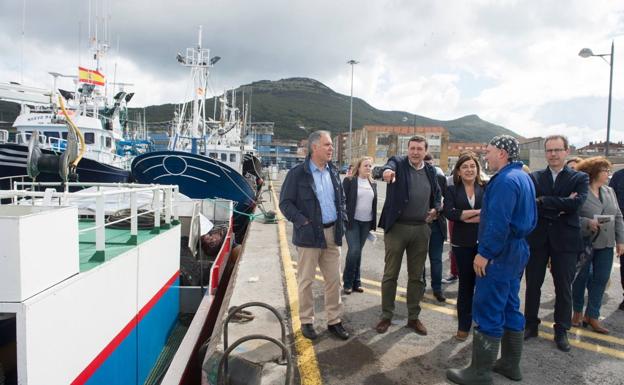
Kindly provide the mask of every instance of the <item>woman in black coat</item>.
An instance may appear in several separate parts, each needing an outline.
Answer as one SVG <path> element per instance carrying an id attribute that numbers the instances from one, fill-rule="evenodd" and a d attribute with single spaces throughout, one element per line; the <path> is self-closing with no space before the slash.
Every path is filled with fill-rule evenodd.
<path id="1" fill-rule="evenodd" d="M 484 184 L 480 177 L 481 169 L 476 155 L 472 153 L 463 153 L 459 158 L 453 170 L 453 179 L 454 185 L 448 187 L 444 196 L 444 214 L 447 219 L 454 221 L 454 226 L 450 240 L 453 251 L 456 257 L 459 274 L 459 282 L 457 306 L 458 318 L 458 330 L 456 336 L 458 340 L 463 341 L 467 339 L 472 323 L 472 302 L 475 284 L 475 273 L 473 269 L 473 260 L 477 253 L 478 230 L 480 219 L 480 212 L 484 188 Z"/>
<path id="2" fill-rule="evenodd" d="M 360 274 L 360 270 L 362 251 L 370 231 L 376 229 L 377 195 L 376 184 L 371 180 L 372 158 L 363 156 L 355 165 L 352 175 L 344 178 L 343 185 L 346 200 L 347 222 L 346 237 L 348 248 L 343 275 L 344 290 L 345 294 L 350 294 L 354 291 L 362 293 Z"/>

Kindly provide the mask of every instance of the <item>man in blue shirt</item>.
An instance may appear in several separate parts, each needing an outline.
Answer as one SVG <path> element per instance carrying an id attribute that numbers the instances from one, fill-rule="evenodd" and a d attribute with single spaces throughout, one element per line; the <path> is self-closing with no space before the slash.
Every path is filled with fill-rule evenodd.
<path id="1" fill-rule="evenodd" d="M 477 325 L 474 332 L 471 366 L 464 369 L 448 369 L 447 374 L 448 379 L 459 384 L 492 384 L 491 370 L 495 371 L 517 382 L 522 378 L 519 366 L 523 344 L 525 319 L 519 308 L 520 304 L 519 295 L 520 281 L 529 256 L 529 247 L 525 238 L 537 225 L 537 208 L 535 200 L 535 189 L 529 175 L 522 170 L 522 162 L 517 161 L 518 153 L 518 141 L 509 135 L 501 135 L 493 138 L 486 150 L 485 158 L 490 169 L 498 172 L 490 180 L 486 188 L 483 199 L 478 241 L 478 253 L 475 257 L 473 267 L 477 276 L 473 305 L 473 319 Z M 502 357 L 495 363 L 502 340 Z"/>
<path id="2" fill-rule="evenodd" d="M 292 243 L 297 247 L 298 257 L 297 271 L 299 302 L 299 313 L 302 333 L 306 338 L 314 339 L 318 336 L 313 326 L 314 318 L 314 302 L 312 286 L 315 279 L 316 267 L 320 268 L 325 281 L 324 288 L 325 309 L 327 313 L 328 330 L 339 338 L 345 340 L 349 338 L 349 334 L 344 328 L 341 321 L 342 312 L 340 270 L 340 249 L 346 217 L 344 192 L 337 171 L 331 162 L 333 147 L 329 131 L 315 131 L 308 138 L 308 156 L 305 161 L 288 172 L 281 189 L 279 207 L 283 214 L 294 225 Z"/>

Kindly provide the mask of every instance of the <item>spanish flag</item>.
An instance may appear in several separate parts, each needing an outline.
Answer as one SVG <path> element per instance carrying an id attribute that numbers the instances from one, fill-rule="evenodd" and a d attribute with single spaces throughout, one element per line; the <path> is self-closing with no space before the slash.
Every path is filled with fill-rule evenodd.
<path id="1" fill-rule="evenodd" d="M 105 86 L 105 77 L 99 71 L 95 70 L 90 70 L 79 66 L 79 82 L 101 86 Z"/>

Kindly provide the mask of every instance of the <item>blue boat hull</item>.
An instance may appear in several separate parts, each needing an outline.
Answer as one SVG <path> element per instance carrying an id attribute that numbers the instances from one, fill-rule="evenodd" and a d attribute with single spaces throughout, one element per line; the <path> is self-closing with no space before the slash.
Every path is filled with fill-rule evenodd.
<path id="1" fill-rule="evenodd" d="M 9 179 L 6 177 L 15 177 L 27 174 L 26 164 L 28 155 L 28 148 L 26 145 L 6 143 L 8 144 L 0 144 L 0 189 L 7 189 L 11 188 Z M 95 161 L 87 158 L 83 158 L 77 167 L 78 181 L 92 183 L 126 183 L 130 181 L 131 174 L 130 171 Z M 62 182 L 58 173 L 41 173 L 37 178 L 37 182 Z M 43 154 L 59 154 L 50 150 L 41 149 Z M 30 181 L 30 178 L 25 178 L 24 181 Z M 21 179 L 14 179 L 20 182 Z"/>
<path id="2" fill-rule="evenodd" d="M 152 183 L 178 185 L 181 193 L 193 199 L 213 199 L 220 198 L 234 201 L 236 211 L 234 215 L 235 232 L 240 242 L 240 234 L 243 234 L 249 220 L 248 214 L 252 213 L 255 207 L 257 193 L 243 176 L 235 170 L 221 162 L 205 156 L 179 151 L 158 151 L 140 155 L 133 159 L 131 170 L 134 180 L 139 183 Z"/>

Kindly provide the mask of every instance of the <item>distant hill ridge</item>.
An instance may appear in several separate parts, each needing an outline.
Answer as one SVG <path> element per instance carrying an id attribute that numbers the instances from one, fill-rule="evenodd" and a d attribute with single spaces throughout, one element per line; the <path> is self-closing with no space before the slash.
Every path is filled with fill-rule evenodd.
<path id="1" fill-rule="evenodd" d="M 321 129 L 330 131 L 334 134 L 348 131 L 349 117 L 349 96 L 338 93 L 317 80 L 307 78 L 297 77 L 274 81 L 263 80 L 240 86 L 237 100 L 238 104 L 242 103 L 241 91 L 245 91 L 245 101 L 252 100 L 251 111 L 253 121 L 268 121 L 275 122 L 275 137 L 286 139 L 302 139 L 311 131 Z M 476 115 L 468 115 L 457 119 L 445 121 L 433 119 L 401 111 L 385 111 L 376 109 L 362 99 L 353 97 L 353 129 L 356 130 L 365 125 L 441 126 L 449 129 L 450 141 L 486 142 L 496 135 L 507 134 L 523 138 L 509 129 L 483 120 Z M 172 119 L 176 104 L 165 104 L 145 107 L 147 123 L 168 121 Z M 18 110 L 13 103 L 0 101 L 0 115 L 6 121 L 13 121 Z M 207 115 L 212 115 L 213 98 L 206 100 Z M 144 108 L 130 108 L 130 116 L 134 117 L 137 112 L 143 113 Z"/>

